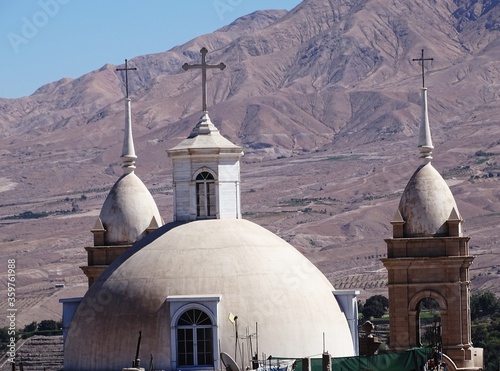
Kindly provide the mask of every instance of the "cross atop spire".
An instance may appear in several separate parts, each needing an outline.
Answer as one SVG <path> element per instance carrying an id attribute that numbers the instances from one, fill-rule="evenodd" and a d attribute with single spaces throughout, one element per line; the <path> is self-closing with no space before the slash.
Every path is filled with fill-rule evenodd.
<path id="1" fill-rule="evenodd" d="M 126 98 L 130 97 L 129 96 L 128 85 L 128 71 L 132 70 L 136 70 L 138 69 L 134 67 L 132 68 L 128 68 L 128 61 L 129 60 L 125 59 L 125 68 L 117 68 L 116 71 L 125 71 L 125 76 L 126 94 Z"/>
<path id="2" fill-rule="evenodd" d="M 124 138 L 122 150 L 122 155 L 123 163 L 122 167 L 125 175 L 134 171 L 136 167 L 135 164 L 136 157 L 132 132 L 131 111 L 131 101 L 129 97 L 128 84 L 128 71 L 133 70 L 138 70 L 135 67 L 131 68 L 128 67 L 128 61 L 129 60 L 125 59 L 125 68 L 117 68 L 116 71 L 125 71 L 126 98 L 125 99 L 125 121 Z"/>
<path id="3" fill-rule="evenodd" d="M 223 62 L 217 65 L 210 65 L 206 63 L 206 55 L 208 51 L 204 46 L 200 51 L 202 55 L 202 59 L 201 64 L 196 64 L 190 65 L 187 63 L 183 64 L 182 68 L 186 71 L 190 69 L 202 69 L 202 108 L 203 112 L 207 112 L 207 91 L 206 84 L 207 86 L 206 70 L 210 68 L 212 69 L 215 68 L 222 70 L 226 68 L 226 66 Z"/>
<path id="4" fill-rule="evenodd" d="M 424 69 L 424 62 L 427 61 L 433 61 L 433 58 L 424 58 L 424 49 L 422 49 L 421 52 L 421 58 L 413 59 L 411 60 L 413 61 L 417 61 L 421 62 L 422 72 L 422 87 L 425 87 Z"/>
<path id="5" fill-rule="evenodd" d="M 418 146 L 420 154 L 423 164 L 431 163 L 432 158 L 432 149 L 434 148 L 432 142 L 430 127 L 428 116 L 427 89 L 425 86 L 425 78 L 424 65 L 425 61 L 433 61 L 433 58 L 424 58 L 424 48 L 421 51 L 421 58 L 412 59 L 412 61 L 417 61 L 421 62 L 422 72 L 422 96 L 421 117 L 421 121 L 419 131 L 419 137 Z"/>

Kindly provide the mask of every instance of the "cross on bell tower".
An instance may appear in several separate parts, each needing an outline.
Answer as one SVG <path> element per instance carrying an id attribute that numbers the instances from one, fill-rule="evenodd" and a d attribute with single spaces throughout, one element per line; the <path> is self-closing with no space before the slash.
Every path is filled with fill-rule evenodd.
<path id="1" fill-rule="evenodd" d="M 206 73 L 207 69 L 212 69 L 217 68 L 223 71 L 226 67 L 225 63 L 220 63 L 217 65 L 210 65 L 206 63 L 206 55 L 208 51 L 204 46 L 200 51 L 202 58 L 201 64 L 196 64 L 190 65 L 187 63 L 183 64 L 182 68 L 186 71 L 190 69 L 202 69 L 202 111 L 207 113 L 207 80 Z"/>

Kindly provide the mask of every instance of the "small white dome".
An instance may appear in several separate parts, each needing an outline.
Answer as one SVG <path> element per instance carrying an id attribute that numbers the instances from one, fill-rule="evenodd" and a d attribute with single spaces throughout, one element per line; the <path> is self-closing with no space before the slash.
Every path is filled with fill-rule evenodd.
<path id="1" fill-rule="evenodd" d="M 104 203 L 100 213 L 100 218 L 105 230 L 105 245 L 127 244 L 131 244 L 144 236 L 146 230 L 154 217 L 159 226 L 162 220 L 156 204 L 152 196 L 147 188 L 133 171 L 120 177 L 110 191 Z"/>
<path id="2" fill-rule="evenodd" d="M 430 163 L 426 163 L 418 168 L 409 181 L 402 195 L 398 208 L 404 221 L 404 237 L 415 237 L 444 236 L 448 236 L 448 228 L 447 221 L 454 208 L 458 211 L 456 203 L 452 193 L 445 181 L 436 169 Z"/>
<path id="3" fill-rule="evenodd" d="M 138 332 L 142 331 L 141 359 L 146 360 L 153 354 L 155 369 L 171 370 L 171 308 L 166 298 L 178 295 L 189 298 L 219 295 L 217 328 L 220 350 L 231 354 L 235 352 L 235 326 L 228 318 L 233 314 L 238 317 L 240 336 L 247 331 L 253 334 L 257 322 L 259 351 L 277 357 L 291 357 L 320 356 L 323 348 L 323 333 L 326 340 L 326 349 L 334 356 L 354 356 L 353 343 L 347 321 L 332 292 L 334 288 L 322 273 L 290 244 L 258 225 L 242 219 L 196 220 L 185 224 L 167 224 L 140 241 L 116 260 L 89 290 L 75 314 L 66 339 L 65 370 L 118 370 L 128 365 L 133 358 Z"/>

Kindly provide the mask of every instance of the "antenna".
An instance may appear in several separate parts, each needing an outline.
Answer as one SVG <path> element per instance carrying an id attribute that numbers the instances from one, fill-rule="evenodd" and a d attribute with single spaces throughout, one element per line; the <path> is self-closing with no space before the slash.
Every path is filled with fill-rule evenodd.
<path id="1" fill-rule="evenodd" d="M 133 368 L 140 368 L 140 362 L 139 355 L 141 342 L 142 336 L 142 331 L 139 331 L 139 333 L 137 345 L 135 359 L 133 362 Z"/>

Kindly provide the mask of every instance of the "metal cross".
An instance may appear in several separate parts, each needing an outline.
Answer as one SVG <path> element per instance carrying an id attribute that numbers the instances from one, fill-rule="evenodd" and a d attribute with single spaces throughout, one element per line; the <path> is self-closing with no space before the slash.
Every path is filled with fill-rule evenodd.
<path id="1" fill-rule="evenodd" d="M 422 79 L 423 87 L 425 87 L 424 70 L 424 61 L 433 61 L 433 58 L 424 58 L 424 49 L 422 49 L 421 52 L 421 58 L 417 59 L 412 59 L 412 61 L 420 61 L 422 66 Z"/>
<path id="2" fill-rule="evenodd" d="M 202 69 L 202 108 L 203 112 L 207 112 L 207 91 L 206 84 L 207 86 L 206 70 L 209 68 L 217 68 L 221 70 L 225 69 L 226 65 L 223 63 L 216 65 L 210 65 L 206 63 L 206 55 L 208 51 L 204 46 L 200 51 L 202 55 L 202 59 L 201 64 L 196 64 L 190 65 L 186 63 L 181 66 L 186 71 L 190 69 Z"/>
<path id="3" fill-rule="evenodd" d="M 116 71 L 125 71 L 125 76 L 126 94 L 126 98 L 130 97 L 129 96 L 128 85 L 128 71 L 131 70 L 136 70 L 138 69 L 134 67 L 132 68 L 128 68 L 128 61 L 129 60 L 125 59 L 125 68 L 117 68 Z"/>

